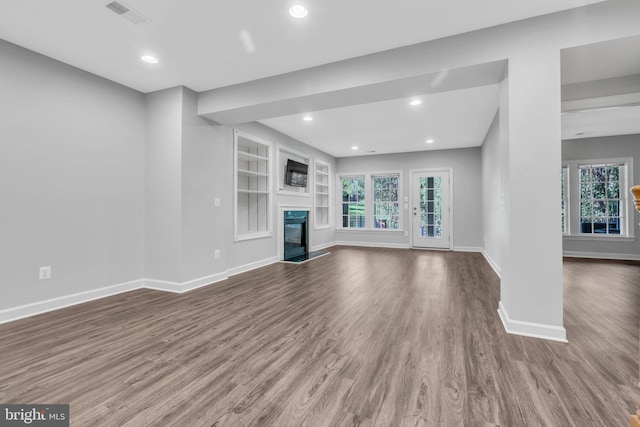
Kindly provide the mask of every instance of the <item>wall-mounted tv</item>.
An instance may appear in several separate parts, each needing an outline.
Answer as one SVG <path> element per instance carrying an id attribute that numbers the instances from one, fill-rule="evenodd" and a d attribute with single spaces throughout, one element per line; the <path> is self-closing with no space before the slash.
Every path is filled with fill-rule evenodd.
<path id="1" fill-rule="evenodd" d="M 308 165 L 290 159 L 289 158 L 287 162 L 286 177 L 285 183 L 290 186 L 301 187 L 307 187 L 307 181 Z"/>

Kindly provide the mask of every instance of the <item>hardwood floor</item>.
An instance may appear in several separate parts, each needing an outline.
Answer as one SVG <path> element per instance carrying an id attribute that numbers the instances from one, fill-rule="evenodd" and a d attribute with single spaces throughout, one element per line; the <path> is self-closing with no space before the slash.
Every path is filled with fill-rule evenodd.
<path id="1" fill-rule="evenodd" d="M 625 426 L 640 397 L 637 388 L 640 297 L 640 264 L 565 259 L 565 321 L 569 345 L 505 334 L 496 311 L 499 298 L 499 281 L 481 254 L 335 247 L 331 254 L 302 265 L 277 263 L 183 295 L 142 290 L 91 302 L 0 326 L 0 403 L 70 403 L 72 426 Z"/>

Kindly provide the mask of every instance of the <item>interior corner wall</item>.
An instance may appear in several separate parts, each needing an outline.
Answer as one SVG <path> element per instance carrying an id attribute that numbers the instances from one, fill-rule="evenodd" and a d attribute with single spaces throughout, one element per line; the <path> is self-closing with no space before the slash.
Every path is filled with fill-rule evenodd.
<path id="1" fill-rule="evenodd" d="M 181 282 L 181 267 L 182 263 L 181 244 L 181 217 L 182 141 L 182 87 L 146 94 L 146 218 L 145 225 L 146 247 L 145 278 L 173 282 Z"/>
<path id="2" fill-rule="evenodd" d="M 640 184 L 640 134 L 626 135 L 565 140 L 562 143 L 562 162 L 574 160 L 588 160 L 627 157 L 632 157 L 634 168 L 633 172 L 634 182 L 629 182 L 628 186 Z M 637 242 L 640 238 L 640 213 L 634 210 L 634 216 L 631 220 L 631 226 L 634 227 L 635 241 L 577 240 L 573 240 L 568 236 L 563 237 L 563 250 L 565 254 L 621 259 L 640 259 L 640 246 Z M 631 204 L 634 199 L 629 192 L 629 188 L 625 188 L 620 190 L 626 192 Z M 571 186 L 570 191 L 575 187 Z"/>
<path id="3" fill-rule="evenodd" d="M 228 216 L 225 208 L 232 204 L 228 189 L 233 183 L 227 178 L 231 163 L 226 160 L 232 151 L 225 139 L 225 128 L 199 116 L 197 112 L 197 93 L 187 88 L 182 88 L 182 116 L 181 199 L 182 204 L 181 219 L 181 254 L 182 258 L 181 281 L 185 282 L 226 272 L 227 252 L 226 248 L 227 234 L 232 218 Z M 215 206 L 215 198 L 220 199 L 220 206 Z M 220 251 L 220 258 L 215 258 L 215 250 Z"/>
<path id="4" fill-rule="evenodd" d="M 495 271 L 501 276 L 504 254 L 508 249 L 508 229 L 507 225 L 509 221 L 508 211 L 509 183 L 508 175 L 509 147 L 509 105 L 508 76 L 500 84 L 499 109 L 483 142 L 482 149 L 482 199 L 484 244 L 483 246 L 484 252 Z M 506 287 L 501 287 L 502 292 L 507 292 Z"/>
<path id="5" fill-rule="evenodd" d="M 391 170 L 401 170 L 403 174 L 403 197 L 411 194 L 410 170 L 446 168 L 453 168 L 453 248 L 481 248 L 483 239 L 482 232 L 482 205 L 480 183 L 482 178 L 481 165 L 481 148 L 471 148 L 429 151 L 339 158 L 337 162 L 337 173 L 372 172 Z M 336 240 L 347 244 L 384 245 L 402 247 L 410 247 L 410 236 L 405 236 L 403 232 L 367 230 L 338 230 L 336 232 Z M 409 209 L 402 209 L 403 231 L 411 231 Z"/>
<path id="6" fill-rule="evenodd" d="M 0 192 L 2 196 L 0 218 L 0 310 L 17 307 L 98 289 L 139 279 L 143 276 L 144 256 L 144 223 L 145 107 L 143 94 L 4 41 L 0 40 L 0 115 L 1 119 Z M 40 266 L 52 266 L 52 279 L 39 281 Z"/>
<path id="7" fill-rule="evenodd" d="M 493 267 L 499 272 L 501 262 L 501 236 L 504 229 L 502 199 L 502 170 L 504 166 L 500 161 L 500 110 L 495 116 L 483 143 L 481 150 L 482 174 L 483 248 Z"/>

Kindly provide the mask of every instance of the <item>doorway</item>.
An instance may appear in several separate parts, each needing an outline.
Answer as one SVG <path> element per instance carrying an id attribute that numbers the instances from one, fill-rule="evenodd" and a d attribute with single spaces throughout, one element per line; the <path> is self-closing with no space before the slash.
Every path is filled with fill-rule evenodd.
<path id="1" fill-rule="evenodd" d="M 412 247 L 419 248 L 451 249 L 451 206 L 452 202 L 451 181 L 452 169 L 411 171 L 411 192 L 412 198 L 410 214 L 411 218 Z"/>

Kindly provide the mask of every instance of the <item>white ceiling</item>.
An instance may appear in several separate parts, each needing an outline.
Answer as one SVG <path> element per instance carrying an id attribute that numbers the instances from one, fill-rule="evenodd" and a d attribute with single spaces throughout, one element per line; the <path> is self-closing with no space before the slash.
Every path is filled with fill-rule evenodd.
<path id="1" fill-rule="evenodd" d="M 138 0 L 121 0 L 124 4 L 150 18 L 151 22 L 137 27 L 104 7 L 111 0 L 3 0 L 0 16 L 0 38 L 144 92 L 182 85 L 201 91 L 252 80 L 411 44 L 594 3 L 602 0 L 547 0 L 525 1 L 501 0 L 408 0 L 386 1 L 354 0 L 301 0 L 311 11 L 305 20 L 294 20 L 287 12 L 293 0 L 182 0 L 178 1 Z M 146 53 L 155 54 L 161 62 L 154 66 L 140 62 L 139 57 Z M 255 49 L 254 53 L 247 52 L 241 39 L 242 32 L 251 39 Z"/>
<path id="2" fill-rule="evenodd" d="M 562 103 L 570 111 L 562 114 L 562 139 L 574 139 L 631 134 L 640 134 L 640 92 L 636 92 L 640 86 L 640 36 L 620 39 L 566 49 L 561 52 L 562 74 L 562 84 L 569 84 L 607 80 L 593 84 L 600 87 L 600 96 L 591 98 L 581 99 Z M 631 86 L 632 93 L 620 93 L 613 80 L 608 80 L 632 75 L 636 84 Z M 612 91 L 612 96 L 606 96 L 607 87 Z"/>
<path id="3" fill-rule="evenodd" d="M 343 157 L 374 154 L 420 151 L 480 146 L 498 108 L 499 85 L 492 85 L 386 101 L 358 105 L 262 120 L 261 123 L 337 157 Z M 412 100 L 423 100 L 422 104 L 415 106 L 408 104 Z M 303 116 L 312 116 L 313 121 L 304 121 Z M 425 144 L 426 139 L 433 139 L 435 143 Z M 358 150 L 352 150 L 351 146 L 358 146 Z"/>
<path id="4" fill-rule="evenodd" d="M 394 2 L 358 0 L 301 0 L 311 11 L 305 20 L 295 20 L 286 13 L 294 0 L 239 1 L 235 0 L 121 0 L 124 4 L 150 18 L 150 23 L 136 26 L 104 7 L 112 0 L 4 0 L 0 17 L 0 38 L 14 43 L 143 92 L 183 85 L 199 92 L 289 72 L 349 58 L 599 2 L 603 0 L 540 0 L 524 2 L 509 0 L 399 0 Z M 405 98 L 313 112 L 313 122 L 303 122 L 300 115 L 265 119 L 262 123 L 338 157 L 377 153 L 400 152 L 480 146 L 497 108 L 498 86 L 491 85 L 420 96 L 425 102 L 419 107 L 409 107 Z M 636 38 L 567 49 L 562 52 L 562 83 L 568 84 L 635 74 L 640 74 L 640 39 Z M 640 132 L 640 107 L 563 114 L 563 139 Z M 145 64 L 138 59 L 144 54 L 155 54 L 161 62 L 156 65 Z M 436 140 L 431 146 L 423 143 L 428 137 Z M 247 43 L 255 48 L 253 52 L 247 50 Z M 360 150 L 352 151 L 351 145 L 358 145 Z"/>
<path id="5" fill-rule="evenodd" d="M 625 76 L 640 74 L 640 37 L 630 37 L 619 39 L 561 50 L 561 56 L 562 84 L 568 84 L 607 79 Z"/>

